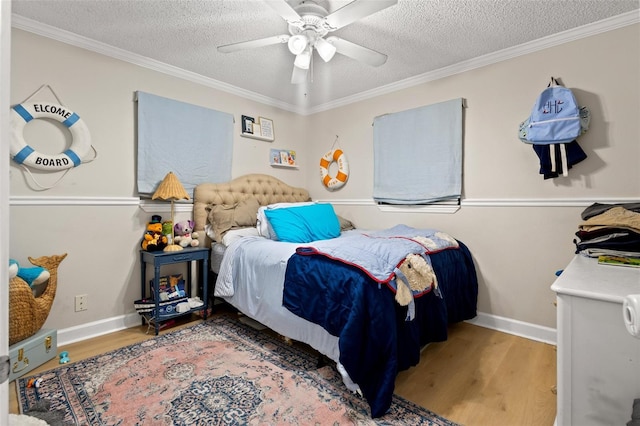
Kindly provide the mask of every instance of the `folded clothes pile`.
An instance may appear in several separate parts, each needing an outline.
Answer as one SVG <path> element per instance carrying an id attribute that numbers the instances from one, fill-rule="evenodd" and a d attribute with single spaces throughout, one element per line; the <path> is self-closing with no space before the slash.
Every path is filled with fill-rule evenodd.
<path id="1" fill-rule="evenodd" d="M 585 209 L 581 216 L 583 220 L 576 235 L 578 239 L 574 241 L 577 253 L 590 257 L 598 257 L 602 255 L 633 257 L 640 257 L 640 202 L 636 203 L 612 204 L 595 203 Z"/>

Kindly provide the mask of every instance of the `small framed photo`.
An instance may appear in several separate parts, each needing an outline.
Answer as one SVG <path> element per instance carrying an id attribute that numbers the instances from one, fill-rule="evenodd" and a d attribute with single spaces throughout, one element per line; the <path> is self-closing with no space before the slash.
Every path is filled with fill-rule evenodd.
<path id="1" fill-rule="evenodd" d="M 254 128 L 255 118 L 243 115 L 242 116 L 241 118 L 242 122 L 242 133 L 254 134 Z"/>
<path id="2" fill-rule="evenodd" d="M 263 117 L 259 117 L 258 122 L 260 126 L 260 136 L 269 139 L 274 139 L 274 134 L 273 121 L 269 119 Z"/>

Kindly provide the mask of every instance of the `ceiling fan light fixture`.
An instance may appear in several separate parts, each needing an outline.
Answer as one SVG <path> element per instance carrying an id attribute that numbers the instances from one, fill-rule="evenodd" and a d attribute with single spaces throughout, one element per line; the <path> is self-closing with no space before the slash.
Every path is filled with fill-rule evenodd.
<path id="1" fill-rule="evenodd" d="M 315 47 L 318 52 L 319 56 L 326 62 L 328 62 L 332 59 L 335 54 L 337 49 L 334 45 L 322 38 L 318 38 L 315 43 Z"/>
<path id="2" fill-rule="evenodd" d="M 301 34 L 293 36 L 289 38 L 288 43 L 288 47 L 291 53 L 295 55 L 299 55 L 307 49 L 309 43 L 307 37 Z"/>
<path id="3" fill-rule="evenodd" d="M 305 70 L 309 69 L 309 68 L 311 61 L 311 49 L 307 49 L 297 55 L 294 64 L 297 67 Z"/>
<path id="4" fill-rule="evenodd" d="M 302 84 L 306 82 L 307 80 L 308 70 L 302 69 L 295 66 L 294 65 L 293 69 L 291 81 L 292 84 Z"/>

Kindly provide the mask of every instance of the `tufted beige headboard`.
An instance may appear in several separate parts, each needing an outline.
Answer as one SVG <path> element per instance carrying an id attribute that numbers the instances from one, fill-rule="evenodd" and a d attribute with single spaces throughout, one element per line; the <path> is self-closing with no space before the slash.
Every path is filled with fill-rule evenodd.
<path id="1" fill-rule="evenodd" d="M 252 196 L 256 198 L 261 206 L 281 202 L 302 202 L 311 200 L 308 191 L 302 188 L 293 187 L 272 176 L 264 174 L 249 174 L 234 179 L 228 182 L 216 184 L 212 183 L 206 183 L 196 186 L 194 190 L 194 203 L 193 212 L 196 231 L 203 235 L 208 214 L 207 206 L 217 204 L 231 205 Z"/>

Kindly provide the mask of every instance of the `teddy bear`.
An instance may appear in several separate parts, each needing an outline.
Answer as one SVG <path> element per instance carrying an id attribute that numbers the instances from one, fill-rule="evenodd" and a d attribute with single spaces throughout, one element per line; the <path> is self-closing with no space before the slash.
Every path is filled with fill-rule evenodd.
<path id="1" fill-rule="evenodd" d="M 9 280 L 17 276 L 26 282 L 31 287 L 44 283 L 50 278 L 50 274 L 48 270 L 42 267 L 37 266 L 31 267 L 21 267 L 18 262 L 13 259 L 9 259 Z"/>
<path id="2" fill-rule="evenodd" d="M 425 290 L 431 286 L 437 290 L 437 279 L 432 267 L 425 259 L 424 257 L 418 254 L 409 254 L 404 260 L 398 268 L 403 275 L 397 274 L 395 300 L 402 306 L 407 306 L 413 298 L 412 290 L 419 292 Z M 404 283 L 398 282 L 400 278 Z M 408 287 L 404 284 L 408 284 L 412 291 Z M 406 282 L 402 276 L 406 277 Z"/>
<path id="3" fill-rule="evenodd" d="M 159 251 L 163 250 L 166 246 L 168 241 L 167 236 L 163 234 L 162 229 L 161 216 L 153 215 L 151 221 L 147 225 L 146 230 L 141 243 L 141 248 L 146 251 Z"/>
<path id="4" fill-rule="evenodd" d="M 193 220 L 185 220 L 179 222 L 175 224 L 174 229 L 174 242 L 182 247 L 198 247 L 201 242 L 198 240 L 199 236 L 198 232 L 193 232 L 194 223 Z"/>

